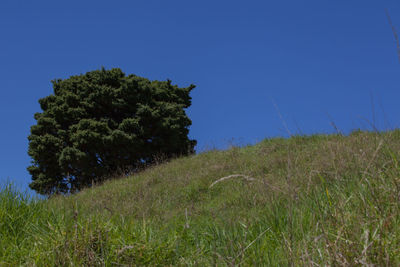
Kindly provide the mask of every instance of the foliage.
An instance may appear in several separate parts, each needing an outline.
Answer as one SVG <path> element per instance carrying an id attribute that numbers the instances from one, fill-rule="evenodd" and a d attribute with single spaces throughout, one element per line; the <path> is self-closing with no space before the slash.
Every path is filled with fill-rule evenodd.
<path id="1" fill-rule="evenodd" d="M 28 169 L 32 177 L 31 188 L 42 194 L 74 192 L 117 172 L 127 173 L 155 161 L 155 157 L 161 155 L 164 159 L 193 153 L 196 141 L 188 139 L 188 128 L 192 122 L 187 116 L 184 109 L 191 105 L 191 98 L 189 94 L 195 85 L 184 88 L 172 85 L 170 80 L 164 81 L 153 81 L 133 75 L 126 76 L 120 69 L 107 70 L 103 69 L 62 80 L 60 79 L 52 81 L 55 93 L 39 100 L 43 112 L 34 114 L 38 124 L 31 127 L 28 153 L 32 158 L 32 164 Z"/>
<path id="2" fill-rule="evenodd" d="M 60 195 L 41 202 L 31 202 L 8 187 L 0 191 L 0 266 L 365 266 L 400 266 L 400 260 L 400 130 L 386 133 L 355 132 L 349 136 L 332 135 L 298 136 L 287 139 L 267 139 L 257 145 L 223 151 L 212 151 L 174 160 L 151 168 L 127 178 L 107 181 L 102 185 L 89 188 L 70 196 Z M 212 183 L 231 174 L 243 174 L 256 179 L 251 181 L 238 177 L 222 181 L 209 188 Z"/>

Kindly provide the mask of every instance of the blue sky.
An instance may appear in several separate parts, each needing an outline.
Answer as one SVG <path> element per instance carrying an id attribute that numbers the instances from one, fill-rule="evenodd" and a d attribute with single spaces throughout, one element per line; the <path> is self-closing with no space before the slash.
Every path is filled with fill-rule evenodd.
<path id="1" fill-rule="evenodd" d="M 196 83 L 197 87 L 192 93 L 193 104 L 187 111 L 193 122 L 190 133 L 191 137 L 198 140 L 197 151 L 213 148 L 225 148 L 229 143 L 240 144 L 254 143 L 267 137 L 288 136 L 282 122 L 286 122 L 290 132 L 305 134 L 333 132 L 331 120 L 345 133 L 357 128 L 370 129 L 368 120 L 382 130 L 400 126 L 400 67 L 393 35 L 385 14 L 385 7 L 389 10 L 394 24 L 400 30 L 400 1 L 329 1 L 323 0 L 313 1 L 207 1 L 174 0 L 118 1 L 35 1 L 1 0 L 0 5 L 0 122 L 0 182 L 12 181 L 25 190 L 31 178 L 25 168 L 31 163 L 27 153 L 29 129 L 34 124 L 33 113 L 41 111 L 37 100 L 52 93 L 51 79 L 63 78 L 100 68 L 120 67 L 125 73 L 161 80 L 170 79 L 181 87 Z"/>

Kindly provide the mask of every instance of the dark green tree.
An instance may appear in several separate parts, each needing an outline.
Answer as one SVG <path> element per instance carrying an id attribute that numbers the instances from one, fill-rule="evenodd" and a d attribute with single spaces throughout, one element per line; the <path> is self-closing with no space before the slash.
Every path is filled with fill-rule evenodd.
<path id="1" fill-rule="evenodd" d="M 153 81 L 134 75 L 127 76 L 118 68 L 107 70 L 103 69 L 62 80 L 52 80 L 54 93 L 38 101 L 43 112 L 34 114 L 37 124 L 31 127 L 28 153 L 32 159 L 32 165 L 27 168 L 32 177 L 31 188 L 41 194 L 67 193 L 74 192 L 119 172 L 124 173 L 140 168 L 155 161 L 157 156 L 161 155 L 166 158 L 194 153 L 195 140 L 188 139 L 188 128 L 191 122 L 184 111 L 191 105 L 190 91 L 196 86 L 192 85 L 186 88 L 180 88 L 169 81 Z"/>

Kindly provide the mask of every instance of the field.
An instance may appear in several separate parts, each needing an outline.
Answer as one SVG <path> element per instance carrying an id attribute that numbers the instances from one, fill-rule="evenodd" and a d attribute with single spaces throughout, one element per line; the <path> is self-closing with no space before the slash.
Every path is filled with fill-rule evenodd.
<path id="1" fill-rule="evenodd" d="M 2 188 L 0 194 L 0 266 L 144 266 L 334 266 L 400 266 L 400 130 L 379 133 L 356 131 L 347 136 L 339 135 L 317 135 L 267 139 L 253 146 L 233 147 L 224 151 L 214 150 L 159 164 L 129 177 L 115 179 L 69 196 L 55 196 L 46 200 L 35 200 L 13 189 L 11 185 Z"/>

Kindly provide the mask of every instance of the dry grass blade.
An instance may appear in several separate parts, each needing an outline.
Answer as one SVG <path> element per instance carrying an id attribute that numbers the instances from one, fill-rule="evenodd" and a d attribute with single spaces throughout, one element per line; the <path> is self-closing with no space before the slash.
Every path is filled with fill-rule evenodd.
<path id="1" fill-rule="evenodd" d="M 274 101 L 273 103 L 274 107 L 276 110 L 281 120 L 283 125 L 285 128 L 285 129 L 289 136 L 292 136 L 292 134 L 288 127 L 286 122 L 283 117 L 276 103 Z"/>
<path id="2" fill-rule="evenodd" d="M 393 34 L 395 38 L 397 49 L 397 50 L 399 61 L 400 63 L 400 43 L 398 35 L 395 27 L 393 23 L 392 22 L 391 18 L 387 9 L 385 10 L 388 20 L 388 21 L 391 27 Z"/>
<path id="3" fill-rule="evenodd" d="M 269 227 L 261 233 L 251 242 L 235 257 L 237 258 L 239 257 L 248 249 L 259 239 L 268 231 L 270 230 L 270 227 Z"/>
<path id="4" fill-rule="evenodd" d="M 135 247 L 131 245 L 127 246 L 126 246 L 118 250 L 117 251 L 117 255 L 121 255 L 123 253 L 127 250 L 132 249 Z"/>
<path id="5" fill-rule="evenodd" d="M 364 181 L 366 174 L 368 174 L 368 172 L 372 164 L 376 158 L 378 153 L 380 150 L 383 144 L 383 140 L 380 140 L 379 144 L 378 144 L 377 148 L 374 152 L 372 156 L 372 157 L 368 163 L 368 164 L 363 173 L 362 181 L 363 179 Z"/>
<path id="6" fill-rule="evenodd" d="M 255 181 L 256 179 L 245 175 L 239 174 L 235 174 L 231 175 L 228 176 L 224 177 L 223 177 L 213 182 L 209 187 L 210 188 L 211 188 L 216 184 L 222 181 L 233 178 L 240 177 L 241 177 L 248 181 Z"/>

